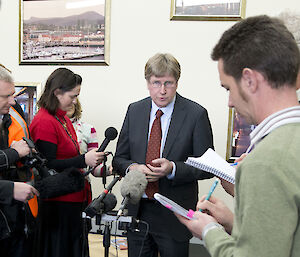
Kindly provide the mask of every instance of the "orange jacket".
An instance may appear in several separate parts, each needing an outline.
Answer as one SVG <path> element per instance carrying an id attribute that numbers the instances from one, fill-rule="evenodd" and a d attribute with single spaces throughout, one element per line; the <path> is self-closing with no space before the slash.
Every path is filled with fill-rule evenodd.
<path id="1" fill-rule="evenodd" d="M 12 107 L 11 107 L 9 111 L 10 116 L 12 122 L 8 129 L 9 133 L 8 134 L 8 145 L 11 146 L 12 141 L 18 141 L 23 139 L 23 137 L 28 138 L 29 138 L 29 133 L 28 129 L 27 124 L 18 111 Z M 37 217 L 38 211 L 38 205 L 37 198 L 38 197 L 34 196 L 35 197 L 28 201 L 28 204 L 30 208 L 31 212 L 34 217 Z M 32 173 L 32 178 L 30 179 L 34 180 L 34 176 Z"/>
<path id="2" fill-rule="evenodd" d="M 12 123 L 11 124 L 8 129 L 9 130 L 8 139 L 8 145 L 10 146 L 13 141 L 17 141 L 22 140 L 23 137 L 29 138 L 29 133 L 28 129 L 27 124 L 20 114 L 12 107 L 11 106 L 9 113 L 10 114 Z"/>

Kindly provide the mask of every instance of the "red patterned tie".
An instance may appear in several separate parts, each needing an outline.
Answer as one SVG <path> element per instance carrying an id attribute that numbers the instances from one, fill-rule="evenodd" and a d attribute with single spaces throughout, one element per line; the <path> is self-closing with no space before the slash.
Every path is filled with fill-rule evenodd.
<path id="1" fill-rule="evenodd" d="M 160 110 L 159 109 L 156 113 L 156 117 L 154 121 L 151 129 L 150 136 L 148 143 L 147 151 L 146 156 L 146 164 L 150 164 L 153 166 L 158 166 L 153 164 L 152 165 L 152 160 L 159 158 L 160 158 L 161 139 L 162 137 L 161 123 L 160 118 L 163 114 L 164 113 Z M 148 182 L 147 188 L 146 188 L 145 192 L 149 199 L 153 199 L 154 193 L 158 192 L 158 181 L 154 182 Z"/>

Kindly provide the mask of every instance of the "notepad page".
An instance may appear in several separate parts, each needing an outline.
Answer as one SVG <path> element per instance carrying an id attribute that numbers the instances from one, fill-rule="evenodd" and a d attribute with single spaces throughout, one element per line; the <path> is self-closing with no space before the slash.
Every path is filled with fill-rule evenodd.
<path id="1" fill-rule="evenodd" d="M 234 167 L 230 166 L 230 164 L 226 161 L 213 150 L 210 148 L 200 157 L 189 157 L 186 163 L 195 167 L 199 169 L 204 170 L 224 179 L 232 183 L 234 183 L 235 179 L 235 173 L 236 171 Z"/>

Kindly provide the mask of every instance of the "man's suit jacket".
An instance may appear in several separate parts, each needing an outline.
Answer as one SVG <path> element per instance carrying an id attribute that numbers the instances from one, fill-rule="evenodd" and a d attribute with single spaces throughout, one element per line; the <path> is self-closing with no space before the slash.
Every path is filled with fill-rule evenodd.
<path id="1" fill-rule="evenodd" d="M 159 193 L 171 199 L 187 209 L 195 209 L 198 198 L 198 179 L 212 178 L 212 175 L 183 163 L 190 156 L 197 157 L 202 155 L 209 147 L 213 148 L 213 137 L 210 123 L 206 109 L 196 103 L 181 96 L 177 93 L 171 120 L 162 156 L 176 164 L 176 171 L 174 179 L 169 179 L 166 177 L 159 179 Z M 148 139 L 149 123 L 151 107 L 151 98 L 149 97 L 129 105 L 127 112 L 118 141 L 116 152 L 113 162 L 113 167 L 124 177 L 126 170 L 132 163 L 145 164 Z M 165 223 L 170 235 L 175 239 L 179 241 L 185 241 L 192 237 L 191 233 L 179 222 L 174 214 L 166 208 L 162 207 L 162 214 L 159 218 L 165 219 Z M 129 215 L 136 216 L 138 212 L 138 205 L 129 205 Z"/>

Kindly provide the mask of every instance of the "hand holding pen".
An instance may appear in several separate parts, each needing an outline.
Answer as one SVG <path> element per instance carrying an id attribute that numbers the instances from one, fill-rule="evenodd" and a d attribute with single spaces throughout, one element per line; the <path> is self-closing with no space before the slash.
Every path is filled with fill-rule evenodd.
<path id="1" fill-rule="evenodd" d="M 206 210 L 208 215 L 212 216 L 217 222 L 223 226 L 224 226 L 225 230 L 230 234 L 232 229 L 233 224 L 234 216 L 233 212 L 226 206 L 224 202 L 216 197 L 212 196 L 210 197 L 209 201 L 205 201 L 205 196 L 203 196 L 199 201 L 197 205 L 197 209 L 201 209 Z"/>
<path id="2" fill-rule="evenodd" d="M 217 178 L 211 187 L 208 194 L 205 199 L 205 200 L 209 200 L 217 185 L 219 181 Z M 198 210 L 201 212 L 203 212 L 203 209 L 199 208 Z"/>

